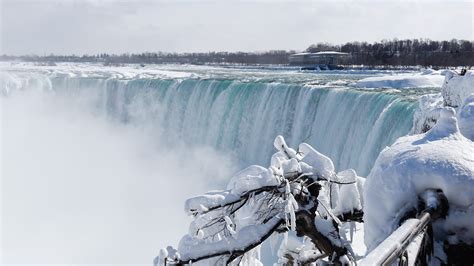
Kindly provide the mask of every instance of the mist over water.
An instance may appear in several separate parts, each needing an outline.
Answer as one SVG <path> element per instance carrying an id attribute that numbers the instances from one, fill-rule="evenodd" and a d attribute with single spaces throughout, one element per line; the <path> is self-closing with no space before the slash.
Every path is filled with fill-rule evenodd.
<path id="1" fill-rule="evenodd" d="M 124 75 L 115 69 L 100 72 L 88 65 L 74 72 L 67 68 L 22 70 L 0 73 L 1 110 L 2 216 L 2 265 L 10 263 L 49 264 L 150 264 L 160 248 L 176 244 L 186 232 L 191 219 L 185 216 L 183 209 L 185 199 L 212 189 L 223 189 L 233 173 L 250 164 L 267 165 L 274 148 L 272 144 L 275 137 L 281 133 L 292 147 L 305 141 L 333 159 L 338 171 L 353 167 L 362 176 L 367 174 L 379 151 L 410 130 L 415 103 L 393 94 L 353 90 L 348 85 L 357 75 L 304 75 L 287 72 L 255 72 L 249 81 L 247 73 L 205 78 L 179 72 L 172 77 L 154 77 L 158 72 L 145 75 L 140 70 L 132 69 L 135 73 Z M 331 83 L 344 85 L 335 88 Z M 282 74 L 283 79 L 273 79 Z"/>
<path id="2" fill-rule="evenodd" d="M 2 264 L 17 263 L 38 264 L 67 263 L 84 264 L 120 263 L 132 265 L 143 264 L 149 265 L 159 249 L 168 245 L 176 245 L 181 236 L 186 232 L 190 219 L 185 216 L 183 209 L 185 199 L 220 185 L 222 178 L 228 177 L 236 170 L 231 158 L 208 147 L 202 147 L 166 146 L 153 133 L 153 129 L 137 125 L 117 123 L 88 110 L 84 101 L 51 93 L 30 91 L 17 93 L 8 98 L 0 98 L 1 110 L 2 180 Z"/>

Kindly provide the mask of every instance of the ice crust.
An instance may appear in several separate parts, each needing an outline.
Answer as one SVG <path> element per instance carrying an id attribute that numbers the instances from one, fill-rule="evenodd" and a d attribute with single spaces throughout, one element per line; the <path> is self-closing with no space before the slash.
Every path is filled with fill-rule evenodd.
<path id="1" fill-rule="evenodd" d="M 457 116 L 460 132 L 466 137 L 474 141 L 474 72 L 469 71 L 463 76 L 458 75 L 452 71 L 445 71 L 445 79 L 440 94 L 432 94 L 421 96 L 419 100 L 419 108 L 414 115 L 414 121 L 412 131 L 413 134 L 426 132 L 428 129 L 432 128 L 438 119 L 440 111 L 443 107 L 448 106 L 455 108 L 457 112 Z"/>
<path id="2" fill-rule="evenodd" d="M 457 75 L 451 71 L 446 73 L 446 78 L 443 85 L 441 93 L 443 98 L 446 105 L 453 107 L 457 107 L 462 106 L 464 100 L 474 93 L 474 71 L 467 71 L 464 76 Z"/>
<path id="3" fill-rule="evenodd" d="M 445 71 L 436 71 L 429 69 L 422 72 L 413 74 L 411 73 L 407 73 L 391 75 L 387 75 L 376 77 L 371 77 L 362 79 L 356 82 L 355 86 L 361 88 L 393 88 L 397 89 L 410 88 L 437 87 L 441 87 L 443 84 Z"/>
<path id="4" fill-rule="evenodd" d="M 469 244 L 474 243 L 474 208 L 472 204 L 474 200 L 474 143 L 462 135 L 459 129 L 455 110 L 450 107 L 445 107 L 440 112 L 440 116 L 435 126 L 426 133 L 409 136 L 401 137 L 390 147 L 383 150 L 379 156 L 365 183 L 364 197 L 365 201 L 364 215 L 365 229 L 365 242 L 369 250 L 371 250 L 397 228 L 399 220 L 404 213 L 417 205 L 417 195 L 427 189 L 434 188 L 442 190 L 448 199 L 450 208 L 447 218 L 438 222 L 441 233 L 436 236 L 443 238 L 450 234 L 450 239 L 460 240 Z"/>

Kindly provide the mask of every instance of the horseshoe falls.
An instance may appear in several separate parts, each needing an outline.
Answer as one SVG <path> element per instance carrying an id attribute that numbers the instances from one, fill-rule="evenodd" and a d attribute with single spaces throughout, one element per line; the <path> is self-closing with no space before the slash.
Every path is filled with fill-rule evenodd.
<path id="1" fill-rule="evenodd" d="M 363 175 L 367 174 L 381 149 L 390 144 L 397 138 L 409 132 L 412 124 L 411 118 L 414 110 L 413 104 L 401 101 L 395 97 L 379 93 L 365 93 L 336 89 L 315 89 L 296 85 L 214 80 L 185 80 L 181 82 L 156 80 L 134 80 L 124 84 L 114 81 L 107 83 L 101 100 L 105 101 L 104 112 L 124 122 L 143 121 L 143 114 L 150 115 L 158 105 L 161 111 L 155 113 L 162 128 L 161 137 L 172 143 L 178 140 L 201 145 L 209 145 L 225 152 L 232 152 L 245 165 L 252 164 L 267 165 L 269 159 L 274 152 L 273 139 L 278 135 L 284 135 L 292 146 L 305 140 L 334 160 L 338 169 L 354 168 Z"/>
<path id="2" fill-rule="evenodd" d="M 283 135 L 291 146 L 306 141 L 334 161 L 338 170 L 353 168 L 361 175 L 366 176 L 379 153 L 385 147 L 393 143 L 395 139 L 410 132 L 412 119 L 416 106 L 414 101 L 393 93 L 365 91 L 353 89 L 350 85 L 336 86 L 321 84 L 315 85 L 299 82 L 256 80 L 245 80 L 241 77 L 228 78 L 210 77 L 163 78 L 137 77 L 132 78 L 100 77 L 38 74 L 30 75 L 10 73 L 10 79 L 17 80 L 22 78 L 27 81 L 13 83 L 20 87 L 25 86 L 71 98 L 80 103 L 86 103 L 85 108 L 100 116 L 104 116 L 113 121 L 153 128 L 155 136 L 170 147 L 179 143 L 187 145 L 210 147 L 234 156 L 242 167 L 252 164 L 267 165 L 274 151 L 273 142 L 276 135 Z"/>
<path id="3" fill-rule="evenodd" d="M 3 201 L 1 223 L 4 260 L 29 264 L 111 264 L 148 265 L 156 255 L 156 247 L 177 244 L 189 224 L 189 219 L 182 210 L 182 203 L 191 196 L 224 186 L 235 172 L 251 164 L 268 165 L 270 156 L 274 153 L 273 140 L 281 134 L 293 148 L 303 140 L 331 158 L 339 171 L 353 167 L 361 177 L 368 174 L 379 152 L 397 138 L 410 132 L 418 95 L 426 93 L 426 89 L 389 90 L 378 88 L 374 90 L 358 89 L 354 84 L 360 79 L 387 74 L 374 71 L 357 72 L 339 71 L 306 73 L 291 69 L 249 69 L 233 67 L 186 66 L 105 67 L 91 64 L 61 64 L 57 66 L 39 66 L 24 64 L 0 64 L 0 134 L 2 179 L 0 183 Z"/>

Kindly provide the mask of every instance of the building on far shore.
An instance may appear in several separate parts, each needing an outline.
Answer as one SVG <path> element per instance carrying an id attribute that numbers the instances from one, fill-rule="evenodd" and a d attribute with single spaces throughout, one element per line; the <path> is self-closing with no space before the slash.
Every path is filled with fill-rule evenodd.
<path id="1" fill-rule="evenodd" d="M 307 52 L 294 54 L 289 56 L 289 64 L 295 66 L 300 66 L 304 69 L 310 70 L 315 69 L 334 69 L 343 68 L 340 66 L 346 64 L 351 54 L 342 52 L 330 51 L 321 51 L 323 52 L 309 53 Z"/>

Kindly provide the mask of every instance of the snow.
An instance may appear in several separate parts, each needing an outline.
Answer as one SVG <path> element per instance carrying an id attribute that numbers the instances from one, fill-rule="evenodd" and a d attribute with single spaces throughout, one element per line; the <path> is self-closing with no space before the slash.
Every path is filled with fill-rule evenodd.
<path id="1" fill-rule="evenodd" d="M 183 238 L 180 243 L 179 253 L 182 261 L 189 261 L 194 258 L 198 258 L 207 255 L 211 251 L 215 253 L 226 252 L 227 255 L 229 250 L 234 251 L 242 251 L 242 247 L 248 246 L 255 243 L 265 235 L 271 231 L 271 229 L 280 223 L 281 219 L 280 217 L 274 217 L 264 224 L 250 225 L 243 228 L 236 233 L 231 237 L 226 238 L 219 241 L 203 244 L 201 241 L 188 235 Z"/>
<path id="2" fill-rule="evenodd" d="M 434 126 L 439 117 L 440 111 L 446 106 L 454 107 L 457 112 L 457 118 L 461 134 L 474 141 L 474 72 L 469 71 L 463 76 L 458 75 L 451 71 L 445 71 L 445 80 L 440 94 L 430 94 L 421 96 L 419 100 L 419 109 L 415 112 L 412 133 L 413 134 L 425 132 Z"/>
<path id="3" fill-rule="evenodd" d="M 268 186 L 278 186 L 280 181 L 273 175 L 272 169 L 266 169 L 260 166 L 252 165 L 239 172 L 233 177 L 231 179 L 225 191 L 212 191 L 202 195 L 188 199 L 185 203 L 185 212 L 191 215 L 200 214 L 206 212 L 210 209 L 213 209 L 235 201 L 239 199 L 241 195 L 253 190 Z"/>
<path id="4" fill-rule="evenodd" d="M 146 78 L 173 78 L 177 79 L 182 78 L 190 78 L 195 76 L 193 73 L 171 69 L 167 69 L 163 67 L 158 67 L 151 65 L 143 67 L 135 65 L 109 66 L 105 66 L 101 64 L 89 63 L 59 63 L 55 66 L 42 66 L 29 63 L 20 63 L 8 65 L 6 62 L 0 64 L 0 70 L 4 70 L 29 73 L 33 72 L 46 74 L 52 77 L 74 77 L 97 78 L 112 78 L 123 79 Z"/>
<path id="5" fill-rule="evenodd" d="M 465 99 L 469 97 L 474 91 L 474 71 L 469 71 L 463 76 L 457 75 L 452 72 L 447 72 L 445 81 L 444 81 L 441 93 L 444 99 L 446 105 L 453 107 L 458 107 L 462 105 Z"/>
<path id="6" fill-rule="evenodd" d="M 354 183 L 350 184 L 338 185 L 339 191 L 338 199 L 335 210 L 336 213 L 346 213 L 350 212 L 354 210 L 362 210 L 362 203 L 363 205 L 362 195 L 363 191 L 360 190 L 360 187 L 363 186 L 364 179 L 362 177 L 358 177 L 354 170 L 349 169 L 338 173 L 337 176 L 345 182 L 350 182 L 353 180 Z"/>
<path id="7" fill-rule="evenodd" d="M 384 255 L 395 251 L 398 244 L 402 243 L 409 237 L 412 232 L 412 229 L 419 223 L 419 219 L 409 219 L 397 229 L 396 233 L 392 234 L 385 239 L 383 241 L 377 248 L 377 249 L 371 252 L 357 264 L 365 266 L 376 265 L 382 265 L 384 261 L 385 257 Z M 366 233 L 367 231 L 367 225 L 366 227 Z"/>
<path id="8" fill-rule="evenodd" d="M 318 251 L 317 251 L 314 245 L 309 238 L 305 237 L 301 238 L 297 237 L 294 235 L 286 232 L 283 241 L 282 241 L 278 250 L 278 254 L 279 260 L 277 265 L 281 265 L 289 262 L 289 257 L 293 258 L 293 260 L 304 261 L 310 260 L 310 259 L 322 254 Z"/>
<path id="9" fill-rule="evenodd" d="M 443 85 L 444 77 L 445 72 L 429 70 L 424 71 L 419 73 L 408 73 L 391 75 L 387 75 L 376 77 L 370 77 L 362 79 L 356 82 L 355 86 L 359 88 L 393 88 L 397 89 L 410 88 L 436 87 L 440 87 Z"/>
<path id="10" fill-rule="evenodd" d="M 312 170 L 313 174 L 315 174 L 328 180 L 331 180 L 335 173 L 335 168 L 333 163 L 331 159 L 317 151 L 312 147 L 309 144 L 303 143 L 299 145 L 298 151 L 304 156 L 302 162 L 312 166 Z"/>
<path id="11" fill-rule="evenodd" d="M 362 258 L 362 257 L 366 255 L 366 247 L 364 241 L 364 225 L 363 223 L 355 222 L 348 222 L 350 223 L 345 223 L 341 226 L 340 231 L 341 236 L 343 237 L 350 243 L 356 259 Z"/>
<path id="12" fill-rule="evenodd" d="M 279 184 L 279 180 L 273 176 L 273 172 L 269 169 L 256 165 L 252 165 L 243 170 L 239 172 L 233 177 L 232 177 L 227 186 L 227 189 L 233 194 L 240 195 L 248 191 L 260 188 L 266 186 L 275 186 Z"/>
<path id="13" fill-rule="evenodd" d="M 199 196 L 186 200 L 185 205 L 185 212 L 190 215 L 194 215 L 199 213 L 208 212 L 209 208 L 213 208 L 218 207 L 227 203 L 228 202 L 234 201 L 238 199 L 238 195 L 230 194 L 229 191 L 212 191 L 214 192 L 209 192 L 204 195 Z"/>
<path id="14" fill-rule="evenodd" d="M 472 203 L 474 199 L 474 143 L 461 134 L 459 128 L 455 110 L 450 107 L 444 107 L 440 112 L 440 116 L 435 126 L 426 133 L 409 136 L 401 137 L 390 147 L 383 150 L 379 156 L 365 183 L 364 199 L 365 203 L 364 213 L 365 231 L 365 242 L 369 250 L 371 250 L 397 228 L 400 218 L 407 210 L 416 207 L 418 194 L 429 188 L 437 188 L 442 190 L 448 199 L 450 209 L 447 218 L 436 223 L 441 233 L 437 233 L 438 238 L 448 235 L 469 244 L 474 243 L 474 207 Z"/>
<path id="15" fill-rule="evenodd" d="M 227 260 L 221 256 L 237 253 L 246 249 L 250 246 L 252 250 L 242 257 L 242 262 L 251 265 L 259 265 L 259 250 L 260 242 L 269 236 L 275 247 L 275 236 L 271 237 L 276 226 L 286 227 L 288 231 L 280 249 L 287 248 L 286 252 L 293 252 L 291 256 L 298 254 L 296 259 L 304 259 L 315 258 L 319 253 L 309 239 L 288 242 L 288 234 L 294 234 L 296 230 L 296 212 L 301 208 L 310 208 L 315 205 L 309 203 L 299 207 L 299 202 L 294 198 L 310 186 L 299 179 L 306 175 L 313 176 L 322 185 L 318 197 L 319 204 L 318 211 L 319 215 L 315 221 L 315 225 L 334 245 L 342 247 L 347 245 L 347 241 L 339 237 L 338 226 L 342 224 L 336 216 L 342 212 L 351 212 L 362 208 L 362 195 L 363 179 L 352 169 L 341 171 L 336 176 L 333 162 L 326 156 L 320 153 L 308 144 L 304 143 L 300 144 L 297 152 L 289 147 L 282 136 L 277 136 L 274 142 L 274 146 L 278 151 L 272 156 L 271 165 L 267 168 L 253 165 L 235 174 L 230 180 L 225 191 L 212 191 L 205 194 L 188 199 L 185 203 L 185 211 L 194 218 L 189 227 L 188 234 L 183 237 L 176 252 L 168 250 L 168 254 L 178 254 L 182 261 L 196 260 L 205 257 L 204 263 L 215 263 L 221 259 Z M 158 257 L 154 262 L 158 264 L 164 262 L 163 257 Z M 207 258 L 208 254 L 217 254 L 212 258 Z M 328 181 L 337 181 L 342 184 L 336 184 Z M 168 255 L 168 259 L 173 259 L 173 256 Z M 330 206 L 333 201 L 335 206 Z M 255 193 L 260 190 L 264 192 Z"/>
<path id="16" fill-rule="evenodd" d="M 414 115 L 413 125 L 412 129 L 412 133 L 421 133 L 425 132 L 434 126 L 439 117 L 439 112 L 443 109 L 444 103 L 442 96 L 439 94 L 429 94 L 419 97 L 418 108 Z"/>
<path id="17" fill-rule="evenodd" d="M 470 96 L 466 98 L 460 110 L 458 115 L 459 125 L 460 130 L 463 135 L 473 141 L 474 141 L 474 94 L 471 94 Z"/>

